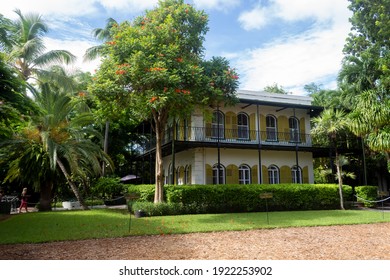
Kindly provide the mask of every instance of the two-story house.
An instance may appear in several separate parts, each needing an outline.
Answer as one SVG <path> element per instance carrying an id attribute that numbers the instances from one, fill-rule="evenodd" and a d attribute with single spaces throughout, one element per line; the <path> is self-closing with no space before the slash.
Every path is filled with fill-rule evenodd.
<path id="1" fill-rule="evenodd" d="M 195 110 L 189 119 L 177 121 L 175 127 L 168 128 L 163 145 L 163 153 L 165 184 L 230 184 L 271 183 L 314 183 L 313 166 L 313 147 L 310 135 L 310 118 L 322 111 L 322 107 L 313 106 L 311 97 L 253 91 L 239 90 L 237 94 L 240 102 L 231 107 L 217 106 Z M 152 158 L 154 151 L 154 146 L 150 145 L 143 150 L 142 156 Z"/>

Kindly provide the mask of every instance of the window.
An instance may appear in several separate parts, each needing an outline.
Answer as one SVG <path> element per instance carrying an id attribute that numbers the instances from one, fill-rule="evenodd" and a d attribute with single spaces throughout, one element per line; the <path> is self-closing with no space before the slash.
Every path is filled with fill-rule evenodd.
<path id="1" fill-rule="evenodd" d="M 302 169 L 298 166 L 293 166 L 291 170 L 292 180 L 293 183 L 300 184 L 302 183 Z"/>
<path id="2" fill-rule="evenodd" d="M 279 170 L 277 166 L 273 165 L 272 165 L 268 167 L 268 170 L 269 184 L 279 184 Z"/>
<path id="3" fill-rule="evenodd" d="M 225 168 L 224 166 L 220 164 L 218 169 L 218 164 L 215 164 L 213 167 L 213 184 L 225 184 Z"/>
<path id="4" fill-rule="evenodd" d="M 240 139 L 249 139 L 249 121 L 248 116 L 244 113 L 239 113 L 237 117 L 237 121 L 238 137 Z"/>
<path id="5" fill-rule="evenodd" d="M 249 166 L 245 165 L 241 165 L 239 168 L 239 184 L 250 184 L 251 182 L 251 171 Z"/>
<path id="6" fill-rule="evenodd" d="M 277 121 L 275 117 L 271 115 L 268 115 L 266 118 L 266 127 L 267 141 L 277 141 Z"/>
<path id="7" fill-rule="evenodd" d="M 294 117 L 290 117 L 289 120 L 290 139 L 291 142 L 300 142 L 299 120 L 298 119 Z"/>
<path id="8" fill-rule="evenodd" d="M 191 184 L 191 167 L 192 166 L 188 165 L 185 167 L 184 174 L 184 184 Z"/>
<path id="9" fill-rule="evenodd" d="M 212 124 L 212 137 L 217 138 L 224 138 L 224 116 L 222 112 L 220 111 L 216 111 L 213 113 Z"/>

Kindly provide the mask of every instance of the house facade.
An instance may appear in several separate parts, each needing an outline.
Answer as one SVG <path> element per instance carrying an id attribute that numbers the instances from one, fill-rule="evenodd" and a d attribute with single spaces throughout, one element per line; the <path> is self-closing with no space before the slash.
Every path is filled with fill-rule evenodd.
<path id="1" fill-rule="evenodd" d="M 189 119 L 177 121 L 175 126 L 168 129 L 163 144 L 163 153 L 165 184 L 266 184 L 289 183 L 314 183 L 313 164 L 313 154 L 314 148 L 310 133 L 310 119 L 320 112 L 322 108 L 312 105 L 312 99 L 307 96 L 301 96 L 252 91 L 238 90 L 237 95 L 240 102 L 231 107 L 219 106 L 196 109 Z M 154 146 L 150 145 L 143 150 L 143 156 L 153 156 Z"/>

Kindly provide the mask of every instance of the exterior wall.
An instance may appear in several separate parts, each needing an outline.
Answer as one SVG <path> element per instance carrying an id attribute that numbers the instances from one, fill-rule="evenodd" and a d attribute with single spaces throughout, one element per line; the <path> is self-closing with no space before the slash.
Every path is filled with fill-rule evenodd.
<path id="1" fill-rule="evenodd" d="M 297 164 L 297 158 L 294 145 L 300 146 L 311 147 L 310 132 L 310 117 L 308 109 L 289 108 L 295 104 L 311 106 L 310 98 L 262 93 L 256 94 L 244 91 L 242 93 L 246 101 L 231 107 L 205 108 L 206 110 L 199 108 L 195 110 L 187 123 L 180 121 L 178 125 L 177 140 L 182 141 L 212 142 L 216 143 L 216 139 L 222 142 L 231 144 L 238 143 L 242 145 L 253 144 L 252 148 L 244 149 L 220 148 L 220 163 L 225 167 L 226 183 L 238 183 L 239 166 L 245 165 L 250 168 L 252 183 L 268 183 L 268 167 L 275 166 L 278 170 L 281 183 L 292 183 L 291 168 Z M 217 148 L 193 148 L 175 154 L 175 160 L 174 183 L 179 184 L 187 183 L 196 184 L 213 184 L 213 167 L 218 161 Z M 302 169 L 303 183 L 314 183 L 312 152 L 298 151 L 298 165 Z M 217 129 L 212 127 L 212 115 L 218 108 L 223 114 L 224 118 L 223 129 L 223 135 L 218 138 L 211 133 Z M 278 134 L 277 139 L 267 138 L 266 127 L 266 118 L 270 114 L 277 120 L 276 130 Z M 244 138 L 238 134 L 238 113 L 247 114 L 249 123 L 247 128 L 249 137 Z M 300 135 L 299 140 L 294 140 L 289 125 L 289 117 L 295 117 L 299 122 L 298 128 Z M 261 152 L 261 166 L 259 166 L 259 152 L 253 146 L 260 142 L 266 146 L 271 144 L 273 148 L 280 146 L 290 150 L 268 150 L 264 148 Z M 164 173 L 166 177 L 166 183 L 170 183 L 173 174 L 168 171 L 173 160 L 171 155 L 164 158 Z M 252 104 L 251 99 L 256 100 L 267 100 L 277 104 L 282 100 L 287 103 L 273 106 Z M 260 134 L 261 140 L 257 139 Z M 262 172 L 262 178 L 259 177 Z"/>
<path id="2" fill-rule="evenodd" d="M 179 184 L 183 184 L 183 171 L 186 166 L 191 166 L 191 184 L 212 184 L 212 168 L 218 161 L 217 149 L 213 148 L 197 148 L 175 154 L 175 182 Z M 220 149 L 220 162 L 225 168 L 226 172 L 225 176 L 227 184 L 231 183 L 238 184 L 238 168 L 242 165 L 248 165 L 251 171 L 251 183 L 260 183 L 259 178 L 260 169 L 259 168 L 259 155 L 257 150 Z M 268 184 L 268 174 L 267 170 L 269 166 L 274 165 L 279 169 L 281 183 L 292 183 L 291 174 L 291 168 L 296 165 L 296 156 L 295 151 L 270 151 L 265 150 L 261 152 L 261 161 L 263 176 L 263 183 Z M 298 152 L 298 163 L 303 172 L 303 183 L 314 183 L 313 166 L 313 161 L 312 154 L 308 152 Z M 164 170 L 166 178 L 169 178 L 169 167 L 172 162 L 172 156 L 164 157 Z"/>

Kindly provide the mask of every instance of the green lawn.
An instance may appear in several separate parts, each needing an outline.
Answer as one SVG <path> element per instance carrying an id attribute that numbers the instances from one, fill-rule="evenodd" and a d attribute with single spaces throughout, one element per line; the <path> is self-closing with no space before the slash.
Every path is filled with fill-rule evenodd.
<path id="1" fill-rule="evenodd" d="M 29 243 L 36 243 L 63 240 L 71 240 L 116 237 L 132 235 L 156 235 L 198 232 L 245 230 L 265 228 L 292 227 L 369 223 L 390 222 L 390 212 L 385 212 L 354 210 L 311 211 L 269 212 L 269 225 L 267 221 L 267 214 L 263 212 L 255 213 L 214 214 L 202 215 L 189 215 L 137 218 L 131 217 L 131 227 L 129 232 L 129 213 L 125 210 L 101 209 L 95 209 L 90 211 L 63 211 L 41 212 L 13 215 L 9 218 L 0 222 L 0 244 Z"/>

